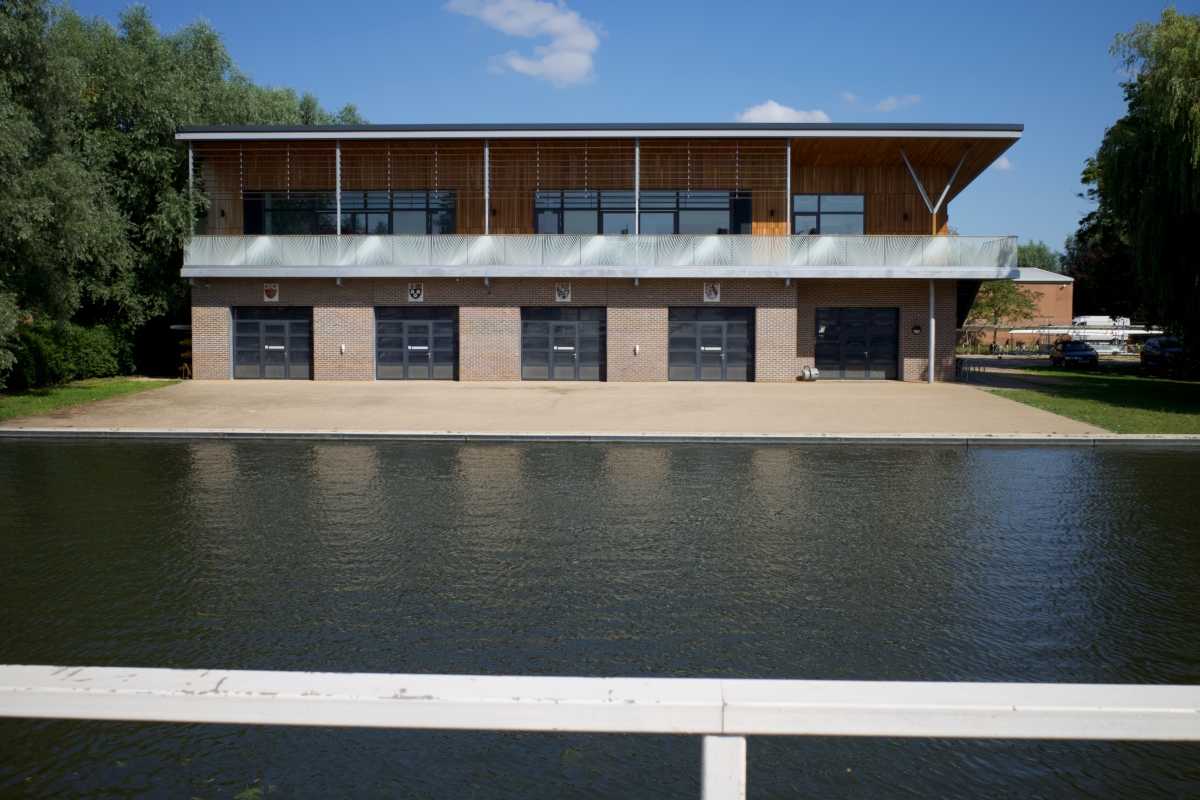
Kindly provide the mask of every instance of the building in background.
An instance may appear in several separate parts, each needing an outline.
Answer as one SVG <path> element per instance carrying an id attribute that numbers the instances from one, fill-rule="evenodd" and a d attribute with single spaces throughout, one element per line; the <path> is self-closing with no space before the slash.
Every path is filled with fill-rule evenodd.
<path id="1" fill-rule="evenodd" d="M 996 343 L 1001 350 L 1025 349 L 1046 350 L 1062 335 L 1034 329 L 1059 326 L 1071 326 L 1073 319 L 1073 277 L 1038 268 L 1019 267 L 1013 283 L 1031 295 L 1035 302 L 1035 310 L 1027 318 L 1007 321 L 997 332 Z M 992 340 L 992 326 L 988 324 L 966 323 L 963 327 L 964 338 L 968 344 L 990 347 Z"/>
<path id="2" fill-rule="evenodd" d="M 823 378 L 928 380 L 953 378 L 955 337 L 981 280 L 1014 277 L 1016 242 L 1012 236 L 949 236 L 950 201 L 1021 137 L 1021 125 L 826 124 L 348 126 L 321 128 L 187 128 L 176 136 L 187 145 L 190 181 L 209 202 L 185 253 L 182 275 L 191 280 L 193 376 L 204 379 L 717 380 L 793 381 L 815 365 Z"/>

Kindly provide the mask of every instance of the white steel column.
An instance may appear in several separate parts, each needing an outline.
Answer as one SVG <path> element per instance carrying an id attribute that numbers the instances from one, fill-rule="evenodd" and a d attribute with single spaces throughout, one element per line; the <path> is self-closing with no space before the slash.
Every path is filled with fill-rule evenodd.
<path id="1" fill-rule="evenodd" d="M 194 193 L 194 165 L 193 144 L 189 139 L 188 146 L 187 163 L 188 175 L 187 182 L 189 206 L 189 231 L 191 235 L 195 235 Z"/>
<path id="2" fill-rule="evenodd" d="M 785 168 L 786 172 L 785 185 L 785 201 L 786 205 L 785 218 L 786 227 L 788 236 L 794 234 L 793 225 L 793 213 L 794 213 L 792 196 L 791 181 L 792 143 L 790 138 L 786 140 L 785 155 Z"/>
<path id="3" fill-rule="evenodd" d="M 490 141 L 485 138 L 483 150 L 483 191 L 484 213 L 484 235 L 489 235 L 490 231 L 490 218 L 491 214 L 490 201 Z"/>
<path id="4" fill-rule="evenodd" d="M 635 142 L 634 179 L 634 208 L 635 216 L 634 235 L 640 235 L 640 137 L 636 137 Z"/>
<path id="5" fill-rule="evenodd" d="M 936 350 L 935 352 L 936 331 L 935 308 L 935 281 L 931 278 L 928 282 L 928 383 L 933 384 L 935 379 Z"/>
<path id="6" fill-rule="evenodd" d="M 746 741 L 744 737 L 734 736 L 713 736 L 704 736 L 702 755 L 702 800 L 746 800 Z"/>
<path id="7" fill-rule="evenodd" d="M 342 233 L 341 224 L 341 144 L 339 139 L 335 143 L 335 184 L 336 206 L 336 232 L 339 237 Z"/>

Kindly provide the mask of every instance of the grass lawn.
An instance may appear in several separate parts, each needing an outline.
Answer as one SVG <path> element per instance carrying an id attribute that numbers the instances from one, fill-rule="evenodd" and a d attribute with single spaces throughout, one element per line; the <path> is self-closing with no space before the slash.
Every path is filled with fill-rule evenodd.
<path id="1" fill-rule="evenodd" d="M 178 380 L 150 380 L 127 377 L 93 378 L 74 382 L 57 387 L 41 389 L 15 394 L 0 394 L 0 421 L 21 417 L 46 414 L 62 408 L 145 391 L 178 383 Z"/>
<path id="2" fill-rule="evenodd" d="M 1118 433 L 1177 434 L 1200 434 L 1200 383 L 1141 376 L 1117 369 L 1086 372 L 1047 368 L 1023 370 L 1018 374 L 1054 379 L 1020 388 L 991 389 L 995 394 Z"/>

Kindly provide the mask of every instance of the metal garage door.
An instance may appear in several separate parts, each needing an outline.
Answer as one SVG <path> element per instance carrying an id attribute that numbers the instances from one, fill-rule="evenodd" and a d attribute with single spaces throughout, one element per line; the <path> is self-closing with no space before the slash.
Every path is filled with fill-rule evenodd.
<path id="1" fill-rule="evenodd" d="M 441 380 L 454 380 L 457 373 L 457 309 L 452 307 L 431 307 L 419 308 L 397 307 L 380 307 L 375 309 L 376 331 L 376 379 Z"/>
<path id="2" fill-rule="evenodd" d="M 816 313 L 816 331 L 815 364 L 823 378 L 844 379 L 894 379 L 898 377 L 898 308 L 817 308 Z"/>
<path id="3" fill-rule="evenodd" d="M 606 308 L 538 307 L 534 308 L 522 308 L 522 335 L 521 340 L 522 378 L 526 380 L 574 380 L 597 381 L 606 379 Z"/>
<path id="4" fill-rule="evenodd" d="M 312 374 L 312 335 L 311 308 L 233 308 L 233 378 L 238 379 L 310 379 Z"/>
<path id="5" fill-rule="evenodd" d="M 674 308 L 669 310 L 669 333 L 668 376 L 670 380 L 732 381 L 753 381 L 754 344 L 753 340 L 754 312 L 753 308 Z"/>

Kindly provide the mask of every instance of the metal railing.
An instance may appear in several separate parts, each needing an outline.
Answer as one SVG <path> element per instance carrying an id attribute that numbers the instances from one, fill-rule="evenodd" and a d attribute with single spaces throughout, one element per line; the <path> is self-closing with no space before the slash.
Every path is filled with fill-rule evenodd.
<path id="1" fill-rule="evenodd" d="M 1200 686 L 1041 684 L 475 676 L 150 669 L 0 665 L 0 717 L 457 730 L 703 735 L 702 797 L 712 800 L 746 797 L 746 735 L 1200 741 Z"/>
<path id="2" fill-rule="evenodd" d="M 311 266 L 316 267 L 462 267 L 521 266 L 545 268 L 612 267 L 901 267 L 917 268 L 968 267 L 1011 269 L 1016 267 L 1016 238 L 1007 236 L 766 236 L 730 235 L 590 236 L 564 235 L 314 236 L 194 236 L 185 249 L 184 266 L 235 267 Z"/>

